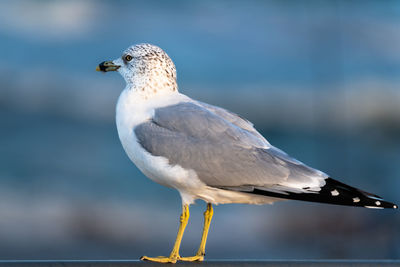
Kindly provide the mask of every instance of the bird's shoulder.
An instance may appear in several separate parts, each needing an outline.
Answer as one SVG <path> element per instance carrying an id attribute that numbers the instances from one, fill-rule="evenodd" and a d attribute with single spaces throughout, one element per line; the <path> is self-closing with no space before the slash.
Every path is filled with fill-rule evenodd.
<path id="1" fill-rule="evenodd" d="M 248 145 L 252 145 L 265 148 L 269 147 L 270 145 L 261 134 L 257 132 L 252 123 L 234 113 L 220 107 L 215 106 L 202 102 L 190 99 L 190 100 L 163 107 L 155 108 L 152 122 L 163 128 L 190 136 L 209 139 L 225 137 L 237 140 L 238 144 L 242 142 Z"/>

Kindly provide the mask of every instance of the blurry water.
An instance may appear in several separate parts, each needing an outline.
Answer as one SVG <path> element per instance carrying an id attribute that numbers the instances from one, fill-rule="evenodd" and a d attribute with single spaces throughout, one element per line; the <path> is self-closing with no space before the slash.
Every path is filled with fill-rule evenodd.
<path id="1" fill-rule="evenodd" d="M 398 194 L 400 169 L 400 93 L 399 88 L 400 60 L 400 5 L 396 2 L 364 1 L 362 5 L 355 1 L 282 2 L 278 1 L 218 1 L 169 2 L 157 1 L 138 2 L 130 1 L 10 1 L 0 3 L 0 132 L 0 259 L 86 259 L 137 258 L 142 255 L 167 255 L 175 238 L 180 210 L 180 197 L 175 191 L 156 184 L 145 178 L 129 160 L 120 145 L 114 123 L 114 104 L 124 85 L 119 75 L 104 75 L 94 72 L 95 65 L 106 59 L 115 58 L 131 43 L 152 42 L 166 49 L 177 65 L 181 91 L 195 98 L 228 108 L 250 119 L 271 143 L 306 163 L 350 184 L 382 196 L 399 204 Z M 400 258 L 400 220 L 397 211 L 382 211 L 296 202 L 281 202 L 270 206 L 224 205 L 216 207 L 207 248 L 207 258 L 281 258 L 285 259 L 338 258 Z M 200 200 L 191 210 L 191 220 L 183 241 L 182 255 L 195 253 L 201 235 L 203 204 Z"/>

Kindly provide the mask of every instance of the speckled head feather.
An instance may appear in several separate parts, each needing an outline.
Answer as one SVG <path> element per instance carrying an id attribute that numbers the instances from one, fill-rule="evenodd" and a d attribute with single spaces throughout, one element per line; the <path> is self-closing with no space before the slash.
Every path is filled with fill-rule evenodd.
<path id="1" fill-rule="evenodd" d="M 166 53 L 162 49 L 157 46 L 149 44 L 138 44 L 132 46 L 125 50 L 120 59 L 114 60 L 113 62 L 121 66 L 118 70 L 124 78 L 131 89 L 144 92 L 147 95 L 157 94 L 162 92 L 171 91 L 175 92 L 178 88 L 176 80 L 176 69 L 174 63 Z"/>

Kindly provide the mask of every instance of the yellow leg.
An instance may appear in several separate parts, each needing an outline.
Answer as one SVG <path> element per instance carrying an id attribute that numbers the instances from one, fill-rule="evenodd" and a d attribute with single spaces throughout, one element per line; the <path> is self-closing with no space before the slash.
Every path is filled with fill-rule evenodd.
<path id="1" fill-rule="evenodd" d="M 146 260 L 155 262 L 166 263 L 176 263 L 176 261 L 181 259 L 180 255 L 179 254 L 179 250 L 182 238 L 190 216 L 188 205 L 184 205 L 182 209 L 182 213 L 180 217 L 180 224 L 176 240 L 173 248 L 169 256 L 170 257 L 151 257 L 143 256 L 139 259 L 143 260 Z"/>
<path id="2" fill-rule="evenodd" d="M 204 213 L 204 224 L 202 236 L 199 248 L 195 256 L 191 257 L 181 257 L 180 260 L 185 261 L 202 261 L 204 260 L 205 252 L 205 248 L 209 229 L 213 214 L 213 209 L 211 203 L 207 203 L 207 209 Z"/>

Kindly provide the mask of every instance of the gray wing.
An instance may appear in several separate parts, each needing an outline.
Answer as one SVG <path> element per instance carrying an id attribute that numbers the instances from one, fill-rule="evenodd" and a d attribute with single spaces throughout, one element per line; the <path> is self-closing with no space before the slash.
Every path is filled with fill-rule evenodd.
<path id="1" fill-rule="evenodd" d="M 240 190 L 251 187 L 264 188 L 280 191 L 288 191 L 305 190 L 318 191 L 327 176 L 321 172 L 313 169 L 290 157 L 279 149 L 273 147 L 254 129 L 250 123 L 242 119 L 236 120 L 228 114 L 232 114 L 222 109 L 215 111 L 213 106 L 205 107 L 200 104 L 189 102 L 184 102 L 178 104 L 156 109 L 152 120 L 138 125 L 134 130 L 138 141 L 144 149 L 153 155 L 167 158 L 172 165 L 179 165 L 184 168 L 194 170 L 201 181 L 210 186 Z"/>

